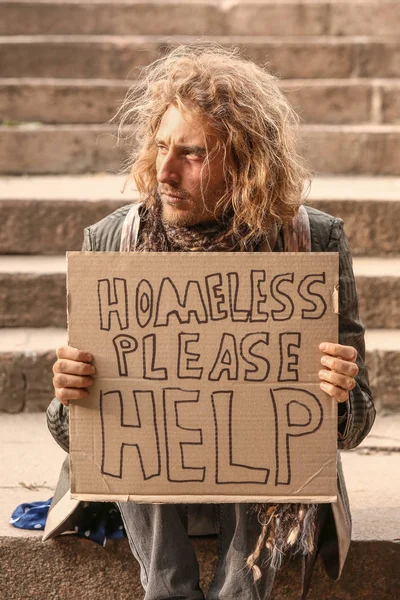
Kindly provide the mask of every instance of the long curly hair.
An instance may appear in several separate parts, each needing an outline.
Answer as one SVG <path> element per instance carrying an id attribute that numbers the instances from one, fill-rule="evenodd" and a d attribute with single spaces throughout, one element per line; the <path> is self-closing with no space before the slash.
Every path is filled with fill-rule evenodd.
<path id="1" fill-rule="evenodd" d="M 131 179 L 148 207 L 156 201 L 157 180 L 156 167 L 157 149 L 155 139 L 161 119 L 169 105 L 173 104 L 180 110 L 199 117 L 216 133 L 218 141 L 213 153 L 223 152 L 226 191 L 215 206 L 215 215 L 233 215 L 229 221 L 231 232 L 241 240 L 244 249 L 248 240 L 263 239 L 275 225 L 282 226 L 293 218 L 302 202 L 306 182 L 311 176 L 298 152 L 299 138 L 299 119 L 278 85 L 278 79 L 269 72 L 265 66 L 259 66 L 240 55 L 238 48 L 226 49 L 215 43 L 199 41 L 189 44 L 179 45 L 143 69 L 130 89 L 112 122 L 118 121 L 118 140 L 130 140 L 130 147 L 122 172 L 130 171 L 125 186 Z M 207 164 L 213 157 L 210 152 L 203 165 L 203 170 L 207 170 Z"/>

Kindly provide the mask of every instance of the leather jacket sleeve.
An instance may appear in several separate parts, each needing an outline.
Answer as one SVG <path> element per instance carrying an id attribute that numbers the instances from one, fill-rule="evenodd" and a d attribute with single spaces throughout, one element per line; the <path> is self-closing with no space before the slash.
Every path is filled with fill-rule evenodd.
<path id="1" fill-rule="evenodd" d="M 358 299 L 353 271 L 351 254 L 347 237 L 343 228 L 343 222 L 337 218 L 333 223 L 330 238 L 325 251 L 339 253 L 339 344 L 353 346 L 357 351 L 358 355 L 356 361 L 360 371 L 356 377 L 356 387 L 349 392 L 349 400 L 345 403 L 338 403 L 338 449 L 352 449 L 359 445 L 369 432 L 374 422 L 376 413 L 369 385 L 367 369 L 365 363 L 365 356 L 364 327 L 359 317 L 358 310 Z"/>
<path id="2" fill-rule="evenodd" d="M 54 398 L 47 409 L 46 414 L 48 428 L 53 437 L 60 447 L 67 452 L 69 452 L 69 409 L 56 398 Z M 84 232 L 84 239 L 82 249 L 82 251 L 92 251 L 92 245 L 89 227 Z"/>

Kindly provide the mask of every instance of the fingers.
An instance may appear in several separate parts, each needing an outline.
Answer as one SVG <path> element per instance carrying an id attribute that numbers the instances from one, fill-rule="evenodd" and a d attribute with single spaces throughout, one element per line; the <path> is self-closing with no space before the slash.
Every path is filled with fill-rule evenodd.
<path id="1" fill-rule="evenodd" d="M 355 348 L 333 343 L 323 343 L 318 347 L 325 353 L 321 358 L 321 363 L 326 368 L 319 371 L 319 378 L 322 380 L 320 385 L 321 389 L 340 402 L 345 402 L 349 397 L 349 391 L 353 389 L 356 385 L 355 378 L 359 371 L 358 365 L 356 364 L 357 352 Z"/>
<path id="2" fill-rule="evenodd" d="M 84 377 L 73 375 L 61 373 L 57 373 L 53 379 L 53 383 L 55 388 L 85 388 L 91 386 L 93 383 L 93 378 L 88 376 Z"/>
<path id="3" fill-rule="evenodd" d="M 325 382 L 321 382 L 320 386 L 322 390 L 335 399 L 339 402 L 346 402 L 349 396 L 348 391 L 329 383 Z"/>
<path id="4" fill-rule="evenodd" d="M 325 355 L 321 357 L 321 364 L 326 367 L 337 372 L 350 377 L 354 377 L 359 373 L 359 369 L 356 363 L 343 360 L 339 358 L 334 358 L 330 356 Z"/>
<path id="5" fill-rule="evenodd" d="M 80 400 L 86 398 L 89 392 L 86 388 L 58 388 L 56 391 L 56 397 L 60 402 L 66 406 L 68 406 L 70 401 Z"/>
<path id="6" fill-rule="evenodd" d="M 96 371 L 95 367 L 90 362 L 93 358 L 91 354 L 77 349 L 70 346 L 62 346 L 56 350 L 57 360 L 53 366 L 53 383 L 56 398 L 62 403 L 68 407 L 70 400 L 80 400 L 84 398 L 89 394 L 88 389 L 93 383 L 93 376 Z"/>
<path id="7" fill-rule="evenodd" d="M 340 344 L 330 343 L 325 342 L 325 343 L 320 344 L 319 349 L 325 353 L 334 357 L 339 357 L 347 361 L 354 362 L 357 358 L 357 351 L 354 347 L 350 346 L 345 346 Z"/>
<path id="8" fill-rule="evenodd" d="M 77 349 L 70 346 L 66 345 L 61 347 L 56 350 L 56 354 L 58 359 L 63 358 L 69 359 L 74 361 L 83 362 L 90 362 L 94 359 L 91 354 Z"/>
<path id="9" fill-rule="evenodd" d="M 350 390 L 354 388 L 356 384 L 354 377 L 348 377 L 334 371 L 320 370 L 319 375 L 320 379 L 329 383 L 331 383 L 336 386 L 340 387 L 346 390 Z"/>
<path id="10" fill-rule="evenodd" d="M 53 365 L 53 374 L 64 373 L 68 374 L 85 376 L 86 375 L 93 375 L 96 370 L 94 366 L 89 363 L 81 362 L 76 361 L 65 358 L 59 358 Z"/>

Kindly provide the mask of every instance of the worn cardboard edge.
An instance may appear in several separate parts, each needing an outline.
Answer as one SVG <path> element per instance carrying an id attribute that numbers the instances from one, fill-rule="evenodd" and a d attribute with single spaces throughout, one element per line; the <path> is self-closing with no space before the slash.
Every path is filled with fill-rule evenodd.
<path id="1" fill-rule="evenodd" d="M 67 344 L 70 345 L 70 315 L 69 292 L 69 276 L 70 272 L 69 267 L 69 260 L 70 256 L 74 253 L 67 251 L 65 256 L 66 262 L 66 288 L 65 292 L 66 292 L 65 298 L 66 304 L 66 309 L 67 331 Z"/>
<path id="2" fill-rule="evenodd" d="M 47 515 L 44 533 L 42 540 L 44 542 L 52 535 L 54 531 L 68 519 L 78 505 L 78 499 L 72 497 L 68 490 L 52 508 Z"/>
<path id="3" fill-rule="evenodd" d="M 191 503 L 195 504 L 202 503 L 207 503 L 211 504 L 220 503 L 263 503 L 268 502 L 289 503 L 293 502 L 293 496 L 230 496 L 224 495 L 220 496 L 212 495 L 163 495 L 119 495 L 97 494 L 83 494 L 71 493 L 71 498 L 75 500 L 86 501 L 115 502 L 157 503 Z M 337 495 L 333 496 L 296 496 L 296 503 L 337 503 Z"/>
<path id="4" fill-rule="evenodd" d="M 79 255 L 89 255 L 93 256 L 95 260 L 100 258 L 98 257 L 105 254 L 110 255 L 120 256 L 122 254 L 118 251 L 95 251 L 97 252 L 89 251 L 75 251 L 66 251 L 66 255 L 72 256 Z M 323 257 L 335 256 L 340 257 L 338 252 L 322 252 L 315 252 L 309 253 L 315 256 L 325 256 Z M 208 252 L 207 255 L 214 256 L 220 256 L 224 254 L 234 255 L 236 254 L 241 255 L 241 252 L 215 252 Z M 297 252 L 273 252 L 278 255 L 283 254 L 289 256 L 298 256 L 300 254 L 307 256 L 309 255 L 307 253 Z M 167 251 L 162 252 L 157 252 L 158 255 L 171 255 L 171 252 Z M 197 256 L 202 253 L 194 253 L 190 256 Z"/>
<path id="5" fill-rule="evenodd" d="M 75 501 L 116 501 L 144 503 L 152 502 L 157 503 L 210 503 L 210 504 L 227 502 L 238 503 L 291 502 L 295 499 L 296 502 L 314 503 L 323 503 L 334 502 L 338 499 L 336 495 L 331 494 L 336 492 L 335 485 L 329 485 L 330 495 L 293 496 L 293 493 L 289 495 L 283 495 L 281 489 L 276 495 L 264 494 L 257 490 L 258 493 L 250 495 L 245 493 L 239 497 L 235 494 L 225 495 L 220 494 L 216 495 L 212 494 L 186 494 L 179 493 L 180 486 L 175 485 L 169 493 L 160 494 L 160 493 L 149 495 L 127 493 L 127 489 L 124 493 L 99 494 L 95 493 L 77 493 L 75 490 L 71 496 Z M 332 288 L 326 291 L 331 294 L 332 300 L 332 311 L 337 313 L 337 308 L 335 305 L 335 292 L 337 292 L 337 276 L 335 276 Z M 71 297 L 67 295 L 68 313 L 71 308 Z M 71 266 L 75 260 L 68 261 L 72 254 L 81 254 L 79 253 L 68 253 L 67 260 Z M 72 489 L 77 487 L 72 475 Z M 326 259 L 328 253 L 312 253 L 315 254 L 321 254 Z M 121 253 L 115 253 L 120 261 Z M 126 486 L 132 490 L 137 486 Z M 215 253 L 220 259 L 221 253 Z M 334 411 L 335 419 L 338 412 Z M 299 253 L 292 253 L 296 257 Z M 74 416 L 74 409 L 70 417 Z M 337 257 L 337 252 L 332 254 Z M 106 253 L 108 259 L 110 253 Z M 91 260 L 95 256 L 91 254 Z M 67 328 L 70 329 L 70 321 Z M 72 464 L 70 472 L 73 472 Z M 71 454 L 74 455 L 73 447 Z M 75 422 L 74 417 L 71 421 Z M 71 459 L 73 464 L 73 455 Z M 332 484 L 336 483 L 332 480 Z M 81 277 L 86 277 L 81 274 Z"/>

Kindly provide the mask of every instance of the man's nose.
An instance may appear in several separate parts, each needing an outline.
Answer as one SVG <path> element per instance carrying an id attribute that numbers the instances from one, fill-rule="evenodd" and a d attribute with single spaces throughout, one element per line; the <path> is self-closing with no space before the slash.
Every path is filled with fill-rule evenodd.
<path id="1" fill-rule="evenodd" d="M 172 182 L 176 183 L 179 182 L 180 178 L 179 168 L 177 159 L 171 153 L 166 154 L 158 164 L 157 173 L 157 179 L 159 183 L 165 183 Z"/>

